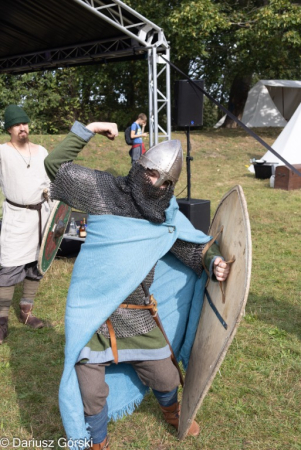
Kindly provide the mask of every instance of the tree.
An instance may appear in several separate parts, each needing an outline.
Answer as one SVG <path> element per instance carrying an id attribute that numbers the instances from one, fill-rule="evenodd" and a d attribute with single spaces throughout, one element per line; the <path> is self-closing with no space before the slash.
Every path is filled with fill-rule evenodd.
<path id="1" fill-rule="evenodd" d="M 78 108 L 78 97 L 77 92 L 72 92 L 72 77 L 70 71 L 75 69 L 70 69 L 64 72 L 56 71 L 45 71 L 29 73 L 21 75 L 0 75 L 1 97 L 1 103 L 0 105 L 3 115 L 5 107 L 11 104 L 17 104 L 21 106 L 25 109 L 31 120 L 31 131 L 37 133 L 55 133 L 66 130 L 69 126 L 70 118 Z"/>
<path id="2" fill-rule="evenodd" d="M 249 88 L 259 79 L 264 78 L 292 79 L 300 77 L 301 59 L 301 14 L 300 1 L 292 3 L 288 0 L 230 0 L 226 1 L 214 0 L 181 1 L 173 0 L 158 4 L 152 0 L 146 3 L 139 0 L 135 4 L 135 8 L 164 29 L 165 34 L 171 45 L 171 60 L 185 72 L 196 78 L 204 78 L 207 90 L 223 103 L 228 102 L 228 109 L 238 117 L 241 117 Z M 225 126 L 236 126 L 228 117 Z"/>
<path id="3" fill-rule="evenodd" d="M 261 79 L 290 79 L 299 78 L 301 65 L 300 53 L 301 41 L 301 7 L 286 0 L 273 0 L 269 2 L 265 1 L 250 2 L 244 1 L 239 2 L 241 9 L 232 13 L 231 30 L 233 34 L 233 46 L 232 50 L 233 60 L 229 62 L 229 69 L 232 68 L 233 76 L 230 91 L 228 109 L 240 118 L 242 114 L 247 94 L 252 82 Z M 228 116 L 225 122 L 226 127 L 237 126 Z M 242 86 L 241 95 L 237 95 L 237 86 Z"/>
<path id="4" fill-rule="evenodd" d="M 196 79 L 204 78 L 206 90 L 238 117 L 241 118 L 249 87 L 260 79 L 299 79 L 301 66 L 301 1 L 277 0 L 170 0 L 158 2 L 154 0 L 125 0 L 126 3 L 162 28 L 171 48 L 171 61 L 185 73 Z M 17 76 L 0 75 L 1 100 L 0 107 L 2 111 L 8 103 L 22 104 L 33 117 L 33 123 L 37 132 L 65 132 L 75 118 L 85 123 L 92 120 L 107 120 L 116 121 L 123 130 L 141 112 L 148 112 L 147 61 L 136 61 L 61 69 Z M 212 105 L 211 112 L 207 101 L 206 106 L 206 118 L 210 117 L 211 124 L 216 108 Z M 182 79 L 180 74 L 171 70 L 171 87 L 175 80 Z M 236 126 L 228 117 L 224 126 Z"/>

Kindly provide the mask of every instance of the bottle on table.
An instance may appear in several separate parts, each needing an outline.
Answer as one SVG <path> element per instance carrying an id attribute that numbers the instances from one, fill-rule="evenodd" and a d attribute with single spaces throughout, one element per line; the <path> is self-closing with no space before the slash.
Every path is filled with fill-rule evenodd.
<path id="1" fill-rule="evenodd" d="M 86 219 L 84 218 L 80 223 L 79 233 L 79 237 L 84 238 L 86 238 L 87 234 L 86 227 Z"/>
<path id="2" fill-rule="evenodd" d="M 70 223 L 69 228 L 68 235 L 73 236 L 77 236 L 77 228 L 76 223 L 74 217 L 72 217 Z"/>

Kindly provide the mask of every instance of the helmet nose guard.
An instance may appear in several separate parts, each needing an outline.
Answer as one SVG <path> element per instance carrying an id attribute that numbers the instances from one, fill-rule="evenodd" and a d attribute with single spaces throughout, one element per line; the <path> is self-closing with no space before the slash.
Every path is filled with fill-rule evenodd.
<path id="1" fill-rule="evenodd" d="M 183 152 L 180 140 L 171 140 L 162 142 L 151 148 L 143 155 L 139 158 L 138 163 L 146 169 L 155 170 L 160 174 L 154 186 L 158 187 L 162 186 L 166 182 L 171 182 L 174 187 L 179 178 L 182 169 L 183 159 Z"/>

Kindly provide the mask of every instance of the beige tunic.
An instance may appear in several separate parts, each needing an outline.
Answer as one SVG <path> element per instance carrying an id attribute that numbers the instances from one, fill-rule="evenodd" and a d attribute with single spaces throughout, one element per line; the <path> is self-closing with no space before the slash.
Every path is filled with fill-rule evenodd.
<path id="1" fill-rule="evenodd" d="M 27 168 L 25 162 L 17 151 L 7 144 L 0 145 L 0 182 L 5 198 L 22 205 L 37 204 L 43 200 L 43 189 L 49 188 L 50 182 L 44 167 L 44 160 L 48 153 L 44 147 L 39 146 L 38 151 L 31 156 L 30 167 Z M 39 252 L 39 240 L 38 231 L 39 217 L 37 211 L 24 208 L 15 207 L 4 200 L 3 207 L 3 219 L 1 231 L 0 263 L 4 267 L 20 266 L 37 260 Z M 48 218 L 50 213 L 50 206 L 46 201 L 42 206 L 42 229 L 44 230 Z M 30 158 L 25 158 L 27 162 Z"/>

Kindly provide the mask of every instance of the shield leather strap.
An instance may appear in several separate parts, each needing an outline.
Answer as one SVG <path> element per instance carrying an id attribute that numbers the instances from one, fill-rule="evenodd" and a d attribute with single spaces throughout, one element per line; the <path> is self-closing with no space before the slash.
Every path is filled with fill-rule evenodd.
<path id="1" fill-rule="evenodd" d="M 218 233 L 213 237 L 213 239 L 208 242 L 205 246 L 203 250 L 203 254 L 202 263 L 204 269 L 208 276 L 210 275 L 208 270 L 204 263 L 205 259 L 205 255 L 209 249 L 217 239 L 219 235 L 223 232 L 223 228 L 222 226 Z M 219 281 L 219 285 L 221 290 L 222 296 L 222 302 L 225 303 L 225 295 L 223 287 L 222 281 Z M 229 265 L 236 261 L 234 256 L 229 260 L 224 262 Z M 207 287 L 210 280 L 209 278 L 208 278 L 206 286 Z M 208 297 L 209 302 L 210 304 L 210 301 Z"/>
<path id="2" fill-rule="evenodd" d="M 24 208 L 38 211 L 39 219 L 39 227 L 38 231 L 39 237 L 39 246 L 41 246 L 42 240 L 42 223 L 41 214 L 42 204 L 47 200 L 45 199 L 39 203 L 31 205 L 23 205 L 13 202 L 6 198 L 6 201 L 10 204 L 17 207 L 22 208 Z"/>
<path id="3" fill-rule="evenodd" d="M 220 314 L 213 302 L 211 298 L 207 288 L 210 281 L 209 275 L 210 275 L 208 270 L 204 262 L 205 258 L 205 255 L 214 242 L 216 241 L 218 237 L 223 231 L 223 227 L 222 226 L 218 233 L 214 236 L 214 238 L 207 243 L 203 250 L 203 254 L 202 263 L 204 269 L 208 276 L 208 279 L 205 288 L 205 295 L 208 301 L 208 302 L 216 316 L 224 328 L 227 329 L 228 325 Z M 219 281 L 219 285 L 221 290 L 222 298 L 222 303 L 225 303 L 226 297 L 225 299 L 225 294 L 222 281 Z M 227 264 L 231 264 L 235 261 L 235 257 L 233 256 L 232 260 L 224 261 Z"/>

